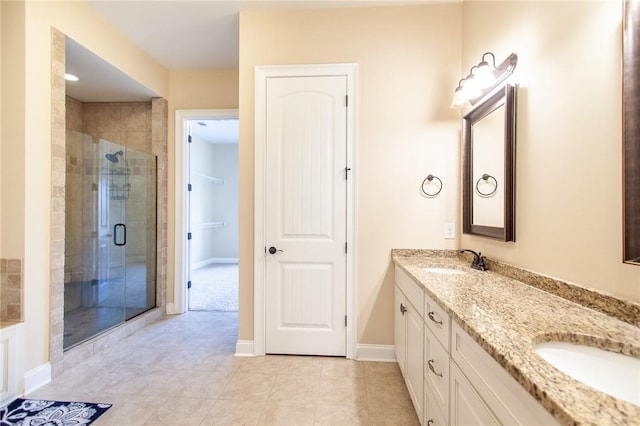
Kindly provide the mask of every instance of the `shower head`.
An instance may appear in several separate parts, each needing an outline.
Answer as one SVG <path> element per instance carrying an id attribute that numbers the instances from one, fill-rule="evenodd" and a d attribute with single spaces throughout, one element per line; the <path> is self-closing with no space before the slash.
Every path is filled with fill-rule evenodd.
<path id="1" fill-rule="evenodd" d="M 113 163 L 117 163 L 118 161 L 118 155 L 123 156 L 123 151 L 118 151 L 112 154 L 110 153 L 105 155 L 105 158 L 111 162 Z"/>

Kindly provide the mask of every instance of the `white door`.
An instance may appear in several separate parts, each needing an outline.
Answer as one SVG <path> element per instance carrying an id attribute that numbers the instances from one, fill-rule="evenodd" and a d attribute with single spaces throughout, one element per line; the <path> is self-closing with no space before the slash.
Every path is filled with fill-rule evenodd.
<path id="1" fill-rule="evenodd" d="M 346 356 L 346 305 L 347 135 L 347 76 L 313 76 L 267 78 L 266 113 L 265 216 L 265 277 L 265 348 L 267 353 Z"/>

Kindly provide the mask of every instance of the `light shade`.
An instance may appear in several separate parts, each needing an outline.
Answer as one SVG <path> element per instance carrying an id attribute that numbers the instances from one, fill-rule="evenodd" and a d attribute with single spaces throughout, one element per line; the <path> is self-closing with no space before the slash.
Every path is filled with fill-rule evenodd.
<path id="1" fill-rule="evenodd" d="M 65 79 L 66 81 L 70 81 L 74 82 L 79 81 L 79 79 L 76 75 L 68 73 L 65 73 Z"/>

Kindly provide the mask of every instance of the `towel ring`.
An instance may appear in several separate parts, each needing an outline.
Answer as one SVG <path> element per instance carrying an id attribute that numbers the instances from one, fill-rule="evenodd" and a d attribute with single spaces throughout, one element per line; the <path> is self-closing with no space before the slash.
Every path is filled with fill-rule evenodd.
<path id="1" fill-rule="evenodd" d="M 441 179 L 434 175 L 430 174 L 423 180 L 423 181 L 421 185 L 421 192 L 426 196 L 430 198 L 432 198 L 436 196 L 441 192 L 443 185 Z M 439 183 L 439 187 L 437 191 L 432 193 L 428 192 L 425 188 L 425 184 L 426 185 L 433 183 L 434 179 L 438 181 Z"/>
<path id="2" fill-rule="evenodd" d="M 498 183 L 496 179 L 492 176 L 488 174 L 484 173 L 477 181 L 476 184 L 476 190 L 478 194 L 482 197 L 490 197 L 496 193 L 498 187 Z M 490 179 L 492 182 L 493 186 L 493 190 L 488 192 L 483 192 L 481 191 L 479 186 L 482 180 L 483 182 L 491 184 Z"/>

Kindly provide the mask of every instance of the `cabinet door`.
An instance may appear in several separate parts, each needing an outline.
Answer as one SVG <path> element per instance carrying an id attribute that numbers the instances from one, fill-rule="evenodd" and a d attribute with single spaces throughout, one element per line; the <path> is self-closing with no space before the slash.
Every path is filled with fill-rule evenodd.
<path id="1" fill-rule="evenodd" d="M 406 324 L 404 312 L 406 302 L 403 294 L 397 285 L 394 288 L 394 340 L 396 360 L 402 372 L 406 375 Z"/>
<path id="2" fill-rule="evenodd" d="M 413 400 L 414 406 L 419 419 L 422 419 L 423 393 L 424 374 L 423 365 L 423 355 L 424 321 L 415 307 L 411 303 L 407 303 L 407 310 L 405 314 L 406 320 L 407 351 L 406 354 L 406 380 L 409 392 Z"/>
<path id="3" fill-rule="evenodd" d="M 451 361 L 450 370 L 450 376 L 451 380 L 450 387 L 450 422 L 451 426 L 470 426 L 477 425 L 481 426 L 490 425 L 499 425 L 500 423 L 495 416 L 455 364 Z"/>

